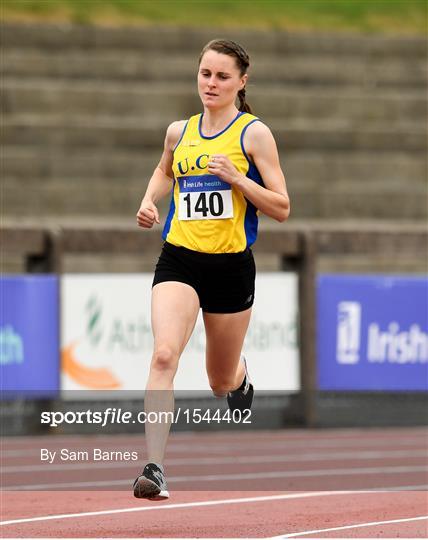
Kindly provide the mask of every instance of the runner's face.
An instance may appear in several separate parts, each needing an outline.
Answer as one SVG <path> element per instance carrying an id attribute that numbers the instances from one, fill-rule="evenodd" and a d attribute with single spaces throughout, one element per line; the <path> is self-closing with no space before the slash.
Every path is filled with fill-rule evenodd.
<path id="1" fill-rule="evenodd" d="M 234 57 L 216 52 L 212 50 L 208 50 L 204 55 L 201 60 L 198 73 L 198 92 L 204 107 L 211 109 L 219 109 L 234 103 L 239 90 L 245 86 L 247 75 L 241 76 Z"/>

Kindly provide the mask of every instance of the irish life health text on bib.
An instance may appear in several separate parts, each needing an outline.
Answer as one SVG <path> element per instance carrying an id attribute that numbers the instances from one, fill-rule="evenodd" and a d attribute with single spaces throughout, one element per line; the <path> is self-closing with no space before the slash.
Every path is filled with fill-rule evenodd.
<path id="1" fill-rule="evenodd" d="M 233 217 L 232 186 L 214 175 L 208 175 L 178 177 L 179 189 L 179 209 L 178 216 L 180 220 L 224 219 Z"/>

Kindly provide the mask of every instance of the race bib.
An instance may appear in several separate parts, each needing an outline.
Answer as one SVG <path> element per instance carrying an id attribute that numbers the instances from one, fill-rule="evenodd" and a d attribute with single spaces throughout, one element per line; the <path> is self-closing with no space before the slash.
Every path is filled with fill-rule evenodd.
<path id="1" fill-rule="evenodd" d="M 179 207 L 178 216 L 179 220 L 189 220 L 220 219 L 233 218 L 232 186 L 214 175 L 202 175 L 200 176 L 183 177 L 178 178 L 179 186 Z"/>

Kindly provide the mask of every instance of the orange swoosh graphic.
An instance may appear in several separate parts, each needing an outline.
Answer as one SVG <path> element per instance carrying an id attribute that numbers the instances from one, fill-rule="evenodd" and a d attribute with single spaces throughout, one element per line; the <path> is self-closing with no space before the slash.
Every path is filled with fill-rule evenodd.
<path id="1" fill-rule="evenodd" d="M 119 388 L 121 384 L 110 370 L 106 368 L 89 368 L 81 365 L 76 359 L 74 355 L 75 344 L 71 344 L 70 346 L 64 348 L 62 352 L 62 369 L 69 377 L 82 386 L 92 389 L 114 389 Z"/>

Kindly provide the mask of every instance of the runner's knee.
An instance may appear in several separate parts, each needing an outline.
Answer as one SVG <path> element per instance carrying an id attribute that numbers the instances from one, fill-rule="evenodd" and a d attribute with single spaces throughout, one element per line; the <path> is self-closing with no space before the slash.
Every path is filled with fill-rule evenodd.
<path id="1" fill-rule="evenodd" d="M 218 380 L 220 381 L 216 381 L 210 382 L 210 386 L 215 397 L 225 397 L 229 391 L 233 390 L 233 385 L 234 381 L 232 380 Z"/>
<path id="2" fill-rule="evenodd" d="M 177 361 L 178 355 L 171 347 L 167 346 L 162 346 L 154 350 L 152 361 L 152 369 L 159 371 L 168 371 L 175 370 Z"/>

